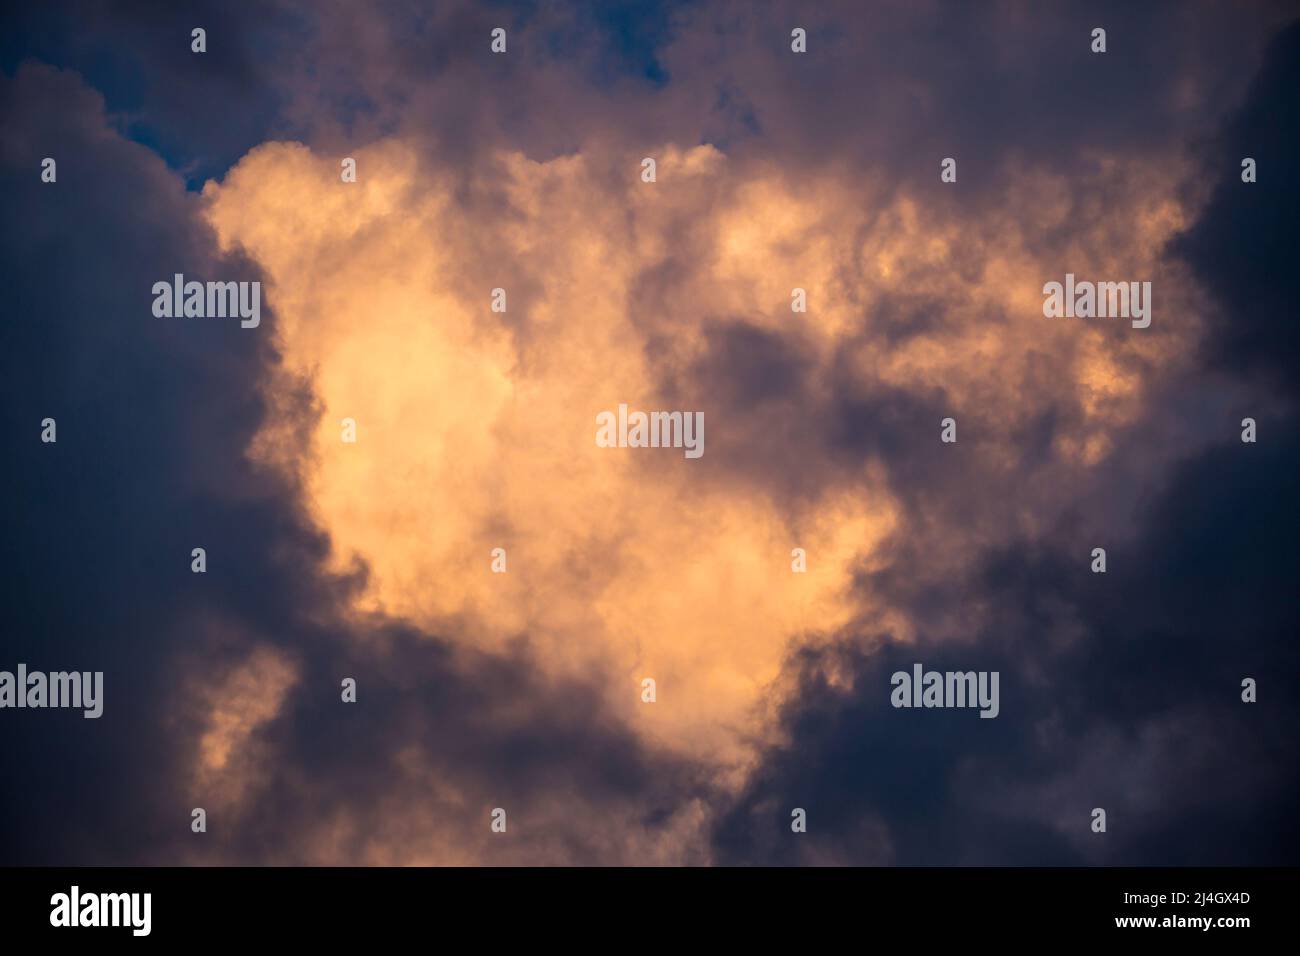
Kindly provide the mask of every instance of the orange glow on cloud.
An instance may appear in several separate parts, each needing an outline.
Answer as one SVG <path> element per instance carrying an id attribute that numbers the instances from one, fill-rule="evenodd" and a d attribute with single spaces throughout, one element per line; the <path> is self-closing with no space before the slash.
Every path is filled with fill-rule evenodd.
<path id="1" fill-rule="evenodd" d="M 712 764 L 721 782 L 740 783 L 757 745 L 769 738 L 782 661 L 799 641 L 831 639 L 836 629 L 867 618 L 906 641 L 915 625 L 893 607 L 861 607 L 852 589 L 854 571 L 882 566 L 881 544 L 908 531 L 881 471 L 871 468 L 792 511 L 762 490 L 734 485 L 709 472 L 735 423 L 708 418 L 703 461 L 684 461 L 679 450 L 607 450 L 595 446 L 595 414 L 624 402 L 637 409 L 693 408 L 688 380 L 677 405 L 659 390 L 657 370 L 685 370 L 706 351 L 701 319 L 727 315 L 776 332 L 797 331 L 820 364 L 847 348 L 858 376 L 912 389 L 944 389 L 953 405 L 975 404 L 1007 434 L 1035 412 L 1034 390 L 1046 387 L 1078 404 L 1081 424 L 1059 438 L 1057 452 L 1074 464 L 1095 464 L 1108 452 L 1107 430 L 1130 420 L 1143 396 L 1142 370 L 1177 360 L 1195 338 L 1195 327 L 1172 323 L 1178 293 L 1158 286 L 1159 320 L 1144 338 L 1042 319 L 1040 287 L 1056 270 L 1030 253 L 1026 232 L 1067 213 L 1061 183 L 1039 176 L 1025 190 L 1025 203 L 982 222 L 952 222 L 913 196 L 881 197 L 865 229 L 872 184 L 827 179 L 794 185 L 772 169 L 739 176 L 713 147 L 660 150 L 656 185 L 630 172 L 621 188 L 599 173 L 619 158 L 576 155 L 541 163 L 503 153 L 475 186 L 501 201 L 477 210 L 468 207 L 398 138 L 358 152 L 359 183 L 340 183 L 338 160 L 289 142 L 261 145 L 204 192 L 207 214 L 224 247 L 242 246 L 265 270 L 287 370 L 310 378 L 322 410 L 307 463 L 276 459 L 274 419 L 254 451 L 265 463 L 297 469 L 315 519 L 330 533 L 338 566 L 363 558 L 372 573 L 357 611 L 396 615 L 483 649 L 498 649 L 525 635 L 551 673 L 599 678 L 611 713 L 653 743 Z M 1132 231 L 1098 252 L 1080 245 L 1075 271 L 1154 268 L 1159 244 L 1181 221 L 1167 191 L 1134 175 Z M 893 296 L 928 297 L 944 309 L 943 323 L 886 346 L 888 318 L 863 328 L 862 317 Z M 656 266 L 685 247 L 691 268 L 655 289 L 650 321 L 633 306 Z M 1034 383 L 1036 357 L 1049 348 L 1064 354 L 1072 378 Z M 217 713 L 208 762 L 231 736 Z M 490 311 L 491 289 L 500 286 L 509 296 L 506 316 Z M 789 312 L 795 286 L 808 291 L 808 314 Z M 657 680 L 658 703 L 640 703 L 643 677 Z M 808 549 L 807 574 L 790 572 L 794 547 Z M 490 552 L 506 548 L 509 572 L 492 574 Z M 344 417 L 357 422 L 356 444 L 340 441 Z M 935 562 L 962 560 L 957 537 Z"/>

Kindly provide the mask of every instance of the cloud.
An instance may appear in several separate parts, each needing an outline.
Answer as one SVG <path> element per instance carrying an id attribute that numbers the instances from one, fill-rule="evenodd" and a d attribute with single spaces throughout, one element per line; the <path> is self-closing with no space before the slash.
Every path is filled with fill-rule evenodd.
<path id="1" fill-rule="evenodd" d="M 6 379 L 5 416 L 15 466 L 5 471 L 5 494 L 24 506 L 7 512 L 5 573 L 16 589 L 6 655 L 30 665 L 105 671 L 105 716 L 96 722 L 61 722 L 58 712 L 23 712 L 5 723 L 5 773 L 22 802 L 6 819 L 7 858 L 14 862 L 449 862 L 690 858 L 706 786 L 689 767 L 646 746 L 601 714 L 601 696 L 586 679 L 548 680 L 525 634 L 490 654 L 353 608 L 365 572 L 326 570 L 327 543 L 300 502 L 299 476 L 258 463 L 259 442 L 268 461 L 305 461 L 299 442 L 323 412 L 263 336 L 217 320 L 157 320 L 150 312 L 152 282 L 175 271 L 207 277 L 268 278 L 239 253 L 221 253 L 196 196 L 152 154 L 108 129 L 99 99 L 71 74 L 31 65 L 4 82 L 5 111 L 23 135 L 7 139 L 3 176 L 14 199 L 5 238 L 12 301 L 34 321 L 8 325 L 11 354 L 33 357 Z M 489 845 L 488 811 L 507 805 L 520 837 Z M 41 184 L 39 159 L 48 152 L 60 159 L 58 183 Z M 358 679 L 359 703 L 345 706 L 338 695 L 344 675 Z M 209 810 L 208 834 L 188 831 L 192 806 Z M 49 415 L 58 421 L 58 443 L 40 443 L 40 420 Z M 190 573 L 190 549 L 206 547 L 208 573 Z M 277 305 L 258 332 L 281 322 Z M 590 805 L 608 814 L 590 826 Z"/>
<path id="2" fill-rule="evenodd" d="M 596 16 L 566 5 L 484 9 L 280 5 L 266 28 L 224 13 L 209 41 L 227 51 L 163 96 L 160 83 L 196 65 L 148 56 L 169 22 L 115 15 L 106 21 L 152 92 L 131 98 L 115 65 L 94 91 L 74 73 L 28 63 L 4 80 L 5 261 L 14 263 L 6 352 L 23 358 L 3 388 L 15 463 L 0 489 L 24 507 L 6 516 L 5 570 L 19 595 L 8 654 L 32 665 L 106 670 L 105 718 L 94 723 L 28 713 L 5 723 L 4 773 L 25 788 L 6 835 L 13 862 L 362 863 L 1218 863 L 1292 860 L 1295 699 L 1288 686 L 1295 457 L 1282 285 L 1288 182 L 1274 117 L 1294 27 L 1249 80 L 1283 8 L 1103 7 L 1111 52 L 1088 54 L 1090 20 L 1005 8 L 894 4 L 876 14 L 713 3 Z M 889 708 L 888 676 L 918 660 L 939 668 L 1000 670 L 1004 697 L 998 720 Z M 174 274 L 264 282 L 262 327 L 152 317 L 149 288 Z M 1043 318 L 1041 288 L 1064 276 L 1154 282 L 1153 324 Z M 704 412 L 706 455 L 597 447 L 596 414 L 620 405 Z M 66 29 L 43 49 L 55 61 L 91 60 L 89 34 Z M 200 136 L 188 106 L 216 90 L 231 109 Z M 1242 187 L 1236 165 L 1249 148 L 1261 156 L 1261 182 Z M 487 50 L 497 18 L 511 32 L 508 58 Z M 1236 439 L 1245 414 L 1263 423 L 1258 446 Z M 788 53 L 792 25 L 810 29 L 808 56 Z M 1244 675 L 1260 676 L 1260 704 L 1239 703 Z M 1087 830 L 1092 806 L 1110 810 L 1105 838 Z M 36 440 L 45 415 L 59 418 L 57 446 Z M 38 181 L 44 155 L 60 158 L 57 185 Z M 958 157 L 958 183 L 939 182 L 938 159 Z M 191 807 L 209 809 L 209 833 L 189 833 Z M 1108 574 L 1087 571 L 1094 546 L 1108 548 Z M 957 419 L 958 444 L 939 443 L 940 419 Z M 809 833 L 789 832 L 794 806 L 809 810 Z M 194 546 L 207 548 L 209 572 L 189 573 Z M 508 810 L 508 834 L 488 830 L 492 808 Z M 342 158 L 357 159 L 358 182 L 340 182 Z M 657 159 L 657 182 L 639 180 L 643 156 Z M 357 679 L 357 703 L 340 701 L 342 678 Z M 792 548 L 807 550 L 807 573 L 791 572 Z M 640 701 L 642 678 L 656 678 L 657 702 Z"/>
<path id="3" fill-rule="evenodd" d="M 1206 150 L 1205 168 L 1214 187 L 1204 214 L 1173 247 L 1192 264 L 1219 305 L 1206 346 L 1206 361 L 1214 367 L 1258 373 L 1283 385 L 1290 398 L 1296 395 L 1297 337 L 1290 291 L 1274 278 L 1293 269 L 1297 253 L 1288 230 L 1300 206 L 1293 159 L 1298 145 L 1293 100 L 1284 92 L 1295 87 L 1300 26 L 1294 24 L 1274 38 L 1265 67 L 1255 79 L 1246 105 L 1234 114 L 1223 133 Z M 1261 169 L 1256 183 L 1243 184 L 1241 162 L 1252 157 Z M 1241 314 L 1241 303 L 1249 303 L 1249 315 Z"/>
<path id="4" fill-rule="evenodd" d="M 273 625 L 275 613 L 314 591 L 310 583 L 287 578 L 268 555 L 279 549 L 310 561 L 321 541 L 302 523 L 288 490 L 249 469 L 242 455 L 263 413 L 258 382 L 276 360 L 265 339 L 216 322 L 181 325 L 155 321 L 149 309 L 151 285 L 174 271 L 255 279 L 258 269 L 244 258 L 220 256 L 191 196 L 157 156 L 108 129 L 101 99 L 71 73 L 31 64 L 1 82 L 6 129 L 3 170 L 7 203 L 4 251 L 14 321 L 6 323 L 5 353 L 13 358 L 3 384 L 7 466 L 4 572 L 13 589 L 5 657 L 55 669 L 102 670 L 105 675 L 105 716 L 93 726 L 70 725 L 54 713 L 26 714 L 5 723 L 5 774 L 24 799 L 7 817 L 6 840 L 14 863 L 134 859 L 189 816 L 178 790 L 188 741 L 170 732 L 183 660 L 198 621 L 214 616 L 245 637 L 249 620 Z M 215 566 L 206 578 L 190 574 L 190 550 L 207 547 Z M 40 443 L 40 421 L 56 419 L 58 443 Z M 41 159 L 57 159 L 58 182 L 41 183 Z M 284 588 L 275 595 L 263 587 L 278 580 Z"/>
<path id="5" fill-rule="evenodd" d="M 1284 353 L 1286 336 L 1269 336 L 1271 318 L 1251 304 L 1282 294 L 1286 271 L 1253 276 L 1248 296 L 1238 276 L 1252 261 L 1221 246 L 1214 257 L 1192 253 L 1194 289 L 1202 295 L 1234 282 L 1237 295 L 1203 300 L 1207 346 L 1227 335 L 1262 346 L 1215 353 L 1207 375 L 1199 347 L 1191 364 L 1169 368 L 1161 391 L 1184 398 L 1185 414 L 1170 414 L 1162 400 L 1146 401 L 1140 413 L 1109 424 L 1115 450 L 1095 463 L 1073 503 L 1038 530 L 1006 522 L 958 563 L 934 567 L 935 552 L 913 536 L 860 581 L 863 594 L 893 596 L 920 638 L 900 644 L 898 630 L 853 629 L 835 643 L 794 653 L 782 679 L 794 684 L 779 719 L 787 739 L 769 749 L 744 793 L 715 829 L 715 848 L 722 862 L 988 864 L 1253 865 L 1294 861 L 1297 845 L 1290 809 L 1297 783 L 1289 752 L 1300 713 L 1294 687 L 1293 613 L 1284 597 L 1297 570 L 1289 542 L 1296 530 L 1293 423 L 1286 376 L 1256 376 L 1266 342 Z M 886 706 L 889 674 L 916 661 L 937 668 L 1000 670 L 1003 716 L 982 723 L 965 711 L 910 712 Z M 1230 203 L 1225 183 L 1171 249 L 1194 249 L 1232 231 L 1219 222 L 1230 207 L 1240 234 L 1268 237 L 1275 203 Z M 1276 43 L 1241 116 L 1269 115 L 1287 85 L 1278 81 L 1289 38 Z M 1237 435 L 1241 409 L 1267 409 L 1271 437 L 1267 447 L 1242 444 Z M 1241 680 L 1266 674 L 1272 687 L 1267 705 L 1240 703 Z M 1172 433 L 1196 434 L 1198 443 L 1166 463 L 1158 446 Z M 1106 492 L 1131 503 L 1128 522 L 1102 520 Z M 808 836 L 792 839 L 783 823 L 794 805 L 808 810 Z M 1108 544 L 1108 574 L 1090 575 L 1086 556 L 1095 544 Z M 1091 833 L 1091 810 L 1108 810 L 1108 833 Z M 1133 459 L 1143 458 L 1141 493 L 1131 499 Z"/>

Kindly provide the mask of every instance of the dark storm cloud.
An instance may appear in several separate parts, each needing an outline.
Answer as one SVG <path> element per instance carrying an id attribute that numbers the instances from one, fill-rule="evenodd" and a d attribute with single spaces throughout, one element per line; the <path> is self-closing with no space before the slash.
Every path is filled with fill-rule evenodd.
<path id="1" fill-rule="evenodd" d="M 812 168 L 826 165 L 888 170 L 902 185 L 936 180 L 940 157 L 958 157 L 961 189 L 938 195 L 937 202 L 967 203 L 1016 174 L 1005 163 L 1015 160 L 1077 175 L 1094 170 L 1101 155 L 1156 155 L 1174 142 L 1207 130 L 1243 89 L 1242 65 L 1258 56 L 1261 36 L 1286 17 L 1286 5 L 1179 4 L 999 5 L 884 3 L 870 7 L 849 3 L 711 4 L 682 15 L 673 42 L 662 55 L 675 82 L 688 89 L 716 89 L 716 96 L 675 103 L 676 132 L 694 122 L 710 141 L 734 147 L 734 155 Z M 790 53 L 790 30 L 797 25 L 808 31 L 808 54 Z M 1091 52 L 1091 31 L 1098 26 L 1107 30 L 1107 53 Z"/>
<path id="2" fill-rule="evenodd" d="M 272 135 L 291 132 L 283 117 L 284 98 L 272 79 L 287 55 L 311 39 L 304 20 L 286 4 L 272 2 L 251 7 L 208 0 L 178 4 L 138 1 L 122 3 L 68 2 L 16 5 L 5 13 L 11 19 L 0 43 L 0 65 L 11 75 L 22 60 L 33 59 L 78 71 L 105 98 L 109 114 L 127 136 L 150 147 L 184 175 L 192 189 L 224 171 L 246 151 Z M 199 55 L 191 50 L 191 31 L 197 27 L 207 32 L 207 51 Z"/>
<path id="3" fill-rule="evenodd" d="M 720 859 L 733 862 L 884 862 L 950 864 L 1295 864 L 1300 847 L 1293 809 L 1298 782 L 1293 742 L 1300 728 L 1294 587 L 1300 568 L 1293 543 L 1300 532 L 1300 449 L 1291 412 L 1269 416 L 1264 440 L 1255 445 L 1239 442 L 1237 418 L 1199 421 L 1197 427 L 1221 436 L 1146 492 L 1131 530 L 1065 514 L 1053 533 L 1032 542 L 1007 531 L 955 576 L 927 569 L 933 537 L 898 541 L 889 568 L 859 577 L 863 595 L 886 594 L 906 605 L 921 634 L 914 644 L 900 644 L 888 633 L 857 629 L 845 643 L 793 652 L 785 673 L 793 688 L 781 719 L 790 741 L 772 750 L 743 797 L 714 833 Z M 1293 390 L 1293 330 L 1286 211 L 1294 206 L 1293 92 L 1297 31 L 1293 26 L 1272 47 L 1248 100 L 1207 162 L 1206 175 L 1221 185 L 1184 245 L 1200 282 L 1219 295 L 1222 310 L 1206 360 L 1247 390 L 1249 407 L 1274 409 L 1274 388 Z M 1003 712 L 996 720 L 978 720 L 972 711 L 895 709 L 889 705 L 890 674 L 919 661 L 937 670 L 1000 670 Z M 1270 155 L 1277 182 L 1263 199 L 1240 194 L 1239 155 Z M 944 621 L 967 615 L 969 642 L 936 639 Z M 1129 486 L 1120 454 L 1108 464 L 1097 486 Z M 1089 572 L 1089 549 L 1107 543 L 1108 574 Z M 808 835 L 789 833 L 789 809 L 808 809 Z M 1239 697 L 1245 676 L 1259 681 L 1259 703 L 1247 705 Z M 1108 810 L 1108 833 L 1088 829 L 1094 806 Z M 1202 391 L 1217 379 L 1193 371 Z"/>
<path id="4" fill-rule="evenodd" d="M 277 530 L 271 519 L 284 504 L 243 467 L 242 449 L 261 418 L 255 385 L 272 357 L 264 338 L 219 320 L 173 323 L 152 318 L 150 286 L 177 270 L 206 278 L 258 278 L 250 264 L 218 258 L 211 235 L 196 225 L 193 202 L 159 157 L 105 129 L 101 100 L 73 74 L 28 64 L 3 82 L 5 226 L 3 244 L 9 310 L 4 325 L 5 500 L 4 569 L 7 586 L 6 661 L 50 669 L 104 670 L 105 714 L 99 721 L 68 720 L 59 712 L 5 712 L 6 856 L 10 862 L 131 858 L 187 815 L 171 789 L 180 755 L 161 728 L 176 664 L 173 649 L 185 647 L 192 603 L 230 603 L 232 614 L 256 604 L 265 593 L 256 585 Z M 202 545 L 219 558 L 206 596 L 188 569 L 190 548 Z M 41 183 L 40 162 L 46 155 L 58 161 L 58 182 Z M 57 419 L 58 443 L 40 443 L 40 421 Z"/>
<path id="5" fill-rule="evenodd" d="M 1295 223 L 1300 220 L 1300 112 L 1294 92 L 1300 84 L 1300 26 L 1297 22 L 1281 33 L 1271 45 L 1266 66 L 1256 79 L 1247 103 L 1206 151 L 1205 170 L 1216 186 L 1203 216 L 1174 248 L 1187 258 L 1220 305 L 1206 349 L 1209 364 L 1229 371 L 1256 372 L 1278 382 L 1294 398 L 1300 385 L 1300 329 L 1296 326 L 1296 293 L 1276 277 L 1298 274 L 1300 250 L 1294 238 Z M 1241 162 L 1249 156 L 1258 164 L 1257 182 L 1243 184 Z"/>
<path id="6" fill-rule="evenodd" d="M 390 133 L 413 112 L 429 136 L 428 146 L 440 159 L 462 164 L 504 139 L 529 147 L 534 154 L 561 154 L 575 148 L 588 121 L 565 103 L 563 93 L 529 79 L 537 70 L 561 65 L 574 68 L 583 83 L 598 87 L 614 83 L 653 90 L 669 81 L 656 54 L 672 38 L 675 4 L 642 3 L 595 7 L 514 3 L 371 4 L 285 0 L 249 6 L 206 0 L 167 5 L 140 0 L 111 4 L 66 0 L 7 9 L 7 27 L 0 39 L 0 67 L 12 74 L 22 60 L 31 59 L 77 70 L 104 96 L 109 113 L 127 136 L 155 150 L 195 188 L 208 178 L 219 177 L 251 148 L 269 139 L 311 137 L 349 153 L 365 142 Z M 493 56 L 488 45 L 495 27 L 507 28 L 513 56 Z M 198 26 L 207 32 L 207 51 L 199 55 L 191 50 L 191 31 Z"/>
<path id="7" fill-rule="evenodd" d="M 297 639 L 303 667 L 301 687 L 273 732 L 282 759 L 257 795 L 255 809 L 211 858 L 243 862 L 334 862 L 647 863 L 633 835 L 673 815 L 687 800 L 707 798 L 708 788 L 687 765 L 660 757 L 611 721 L 600 719 L 602 697 L 591 684 L 572 680 L 549 683 L 524 644 L 503 656 L 451 650 L 448 641 L 398 625 L 376 627 L 370 644 Z M 348 821 L 351 844 L 341 849 L 316 845 L 328 824 L 340 815 Z M 358 677 L 358 705 L 341 707 L 337 691 L 340 673 Z M 491 836 L 489 814 L 496 807 L 508 809 L 509 838 Z M 362 854 L 366 844 L 381 845 L 401 833 L 378 857 Z M 611 835 L 607 819 L 621 820 L 626 831 Z"/>
<path id="8" fill-rule="evenodd" d="M 754 482 L 780 498 L 803 499 L 852 481 L 867 461 L 887 461 L 892 491 L 907 498 L 915 491 L 936 492 L 944 450 L 934 439 L 947 412 L 941 391 L 906 388 L 869 380 L 852 367 L 851 354 L 866 341 L 865 337 L 848 337 L 825 364 L 818 362 L 798 332 L 780 333 L 735 320 L 706 323 L 706 350 L 683 378 L 691 384 L 689 395 L 713 421 L 724 423 L 710 438 L 716 456 L 708 462 L 718 480 Z M 668 387 L 682 390 L 672 400 L 686 401 L 684 385 L 670 378 Z"/>
<path id="9" fill-rule="evenodd" d="M 1300 529 L 1296 500 L 1297 442 L 1287 437 L 1259 456 L 1251 446 L 1224 444 L 1181 469 L 1133 545 L 1110 550 L 1107 576 L 1091 575 L 1085 557 L 1027 545 L 988 554 L 966 577 L 913 589 L 915 604 L 959 611 L 978 602 L 994 609 L 990 621 L 964 645 L 926 640 L 903 646 L 879 635 L 793 656 L 786 676 L 799 686 L 782 719 L 791 741 L 775 751 L 715 835 L 722 858 L 732 862 L 893 862 L 915 864 L 1293 864 L 1300 844 L 1291 812 L 1297 781 L 1291 745 L 1300 726 L 1292 585 L 1300 571 L 1291 542 Z M 889 705 L 890 674 L 919 662 L 938 670 L 996 670 L 1001 672 L 1001 716 L 981 721 L 972 710 L 898 710 Z M 1240 702 L 1240 681 L 1250 675 L 1268 690 L 1254 706 Z M 807 837 L 789 833 L 789 809 L 808 809 Z M 1088 830 L 1094 806 L 1108 810 L 1108 833 L 1099 836 Z"/>
<path id="10" fill-rule="evenodd" d="M 463 162 L 500 143 L 540 159 L 572 152 L 633 115 L 643 142 L 714 143 L 737 154 L 791 163 L 857 165 L 928 176 L 942 155 L 960 157 L 964 202 L 998 174 L 1000 162 L 1012 156 L 1059 168 L 1088 169 L 1100 153 L 1160 151 L 1170 140 L 1202 133 L 1241 90 L 1240 63 L 1257 55 L 1260 35 L 1283 17 L 1286 4 L 1113 4 L 1067 7 L 881 4 L 864 17 L 859 4 L 639 3 L 593 8 L 578 4 L 378 4 L 276 2 L 252 8 L 205 1 L 186 4 L 39 4 L 11 12 L 0 61 L 9 72 L 25 56 L 76 69 L 101 91 L 132 137 L 156 149 L 197 186 L 264 139 L 310 137 L 344 150 L 399 129 L 427 134 L 426 148 L 443 159 Z M 499 25 L 510 32 L 510 56 L 491 55 L 488 34 Z M 809 55 L 791 55 L 788 35 L 795 24 L 809 30 Z M 1090 31 L 1098 25 L 1108 30 L 1108 52 L 1102 57 L 1089 51 Z M 208 31 L 208 53 L 190 52 L 190 31 L 199 25 Z"/>

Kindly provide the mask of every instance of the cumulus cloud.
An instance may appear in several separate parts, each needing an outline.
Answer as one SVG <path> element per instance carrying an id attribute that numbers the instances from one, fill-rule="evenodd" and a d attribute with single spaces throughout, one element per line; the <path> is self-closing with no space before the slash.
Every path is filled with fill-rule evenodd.
<path id="1" fill-rule="evenodd" d="M 20 307 L 53 319 L 15 331 L 15 354 L 42 355 L 42 376 L 8 383 L 11 435 L 64 402 L 57 452 L 23 444 L 13 497 L 34 504 L 12 527 L 27 633 L 57 633 L 78 656 L 116 655 L 107 690 L 137 682 L 120 718 L 152 745 L 129 751 L 122 723 L 64 742 L 89 765 L 127 767 L 95 818 L 115 822 L 149 768 L 149 824 L 74 844 L 100 861 L 383 863 L 917 863 L 1240 862 L 1291 858 L 1295 842 L 1275 839 L 1295 778 L 1277 763 L 1296 716 L 1287 690 L 1245 713 L 1235 694 L 1244 673 L 1291 674 L 1282 539 L 1295 510 L 1251 511 L 1251 502 L 1294 500 L 1290 443 L 1241 446 L 1237 422 L 1251 409 L 1286 428 L 1288 376 L 1264 324 L 1239 312 L 1248 287 L 1286 314 L 1268 276 L 1224 263 L 1290 200 L 1264 177 L 1245 208 L 1231 197 L 1241 150 L 1287 155 L 1266 119 L 1287 83 L 1285 37 L 1250 84 L 1281 10 L 1118 6 L 1104 13 L 1113 48 L 1103 62 L 1086 51 L 1091 22 L 1011 7 L 980 11 L 901 3 L 867 19 L 842 9 L 718 3 L 669 8 L 629 24 L 560 4 L 537 10 L 282 5 L 270 26 L 227 25 L 226 39 L 282 51 L 246 77 L 250 117 L 213 137 L 242 147 L 194 193 L 184 186 L 213 156 L 160 158 L 74 75 L 29 65 L 6 81 L 5 171 L 33 232 L 7 231 Z M 260 277 L 271 312 L 258 332 L 151 318 L 145 292 L 158 277 Z M 887 676 L 916 661 L 1003 673 L 1004 703 L 998 720 L 892 710 Z M 1065 276 L 1153 282 L 1153 325 L 1043 317 L 1042 285 Z M 598 448 L 595 415 L 618 406 L 703 411 L 706 454 Z M 1087 812 L 1102 805 L 1119 821 L 1106 844 L 1088 840 Z M 57 192 L 30 172 L 55 148 L 63 155 Z M 33 774 L 45 759 L 16 733 L 15 772 Z M 187 126 L 151 101 L 141 111 L 184 143 Z M 64 861 L 69 850 L 18 842 L 19 860 Z M 209 807 L 209 840 L 188 840 L 188 810 Z M 52 596 L 75 573 L 88 599 L 69 607 Z M 50 778 L 50 794 L 85 780 L 74 760 Z M 807 27 L 814 56 L 788 54 L 793 25 Z M 791 840 L 789 809 L 809 809 L 810 833 Z M 486 49 L 494 25 L 510 29 L 509 57 Z M 211 571 L 190 576 L 187 554 L 207 546 Z M 1090 549 L 1109 548 L 1109 574 L 1088 573 Z M 115 560 L 83 574 L 84 543 Z M 508 838 L 488 831 L 493 806 L 509 812 Z M 958 444 L 939 443 L 940 419 L 957 419 Z M 942 157 L 958 158 L 958 183 L 939 182 Z M 339 701 L 341 678 L 358 679 L 357 704 Z M 339 181 L 344 156 L 357 159 L 358 182 Z M 807 550 L 807 574 L 791 573 L 792 548 Z M 640 181 L 643 156 L 657 159 L 657 182 Z"/>
<path id="2" fill-rule="evenodd" d="M 16 464 L 5 472 L 6 494 L 25 507 L 7 512 L 6 573 L 16 588 L 8 656 L 35 665 L 105 671 L 106 713 L 100 721 L 57 724 L 58 714 L 24 712 L 5 724 L 5 771 L 22 799 L 5 821 L 9 858 L 16 862 L 403 862 L 680 860 L 696 856 L 707 780 L 601 715 L 604 693 L 583 677 L 550 679 L 525 633 L 489 653 L 358 607 L 366 576 L 354 567 L 331 573 L 327 537 L 314 526 L 300 476 L 279 465 L 308 459 L 309 427 L 321 419 L 320 400 L 263 337 L 218 320 L 159 321 L 150 312 L 152 283 L 173 273 L 272 281 L 243 255 L 221 252 L 197 197 L 151 153 L 108 128 L 99 99 L 73 75 L 34 65 L 5 80 L 5 112 L 22 135 L 6 139 L 5 177 L 15 199 L 5 240 L 15 302 L 41 320 L 7 327 L 12 353 L 32 357 L 6 380 L 5 416 Z M 521 837 L 507 844 L 488 845 L 488 812 L 500 804 L 509 808 Z M 46 151 L 63 159 L 56 188 L 29 175 Z M 23 440 L 48 415 L 58 421 L 57 445 Z M 345 675 L 359 680 L 359 703 L 345 711 L 338 688 Z M 209 810 L 206 840 L 189 835 L 190 809 Z M 190 573 L 190 550 L 207 549 L 208 573 Z M 112 235 L 114 255 L 103 254 L 103 236 Z"/>

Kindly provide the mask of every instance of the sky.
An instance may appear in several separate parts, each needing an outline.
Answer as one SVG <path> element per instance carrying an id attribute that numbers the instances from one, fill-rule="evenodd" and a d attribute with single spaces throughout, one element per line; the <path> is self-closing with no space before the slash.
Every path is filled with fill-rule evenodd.
<path id="1" fill-rule="evenodd" d="M 1298 863 L 1298 347 L 1293 276 L 1298 275 L 1300 10 L 1294 3 L 375 3 L 278 1 L 263 5 L 53 2 L 6 10 L 0 38 L 0 188 L 3 194 L 3 629 L 0 670 L 103 672 L 103 714 L 0 708 L 0 863 L 51 865 L 1246 865 Z M 705 450 L 600 447 L 596 416 L 620 406 L 702 414 Z M 1151 323 L 1044 315 L 1044 283 L 1149 281 Z M 154 283 L 185 279 L 261 283 L 261 321 L 154 314 Z M 895 707 L 892 674 L 924 669 L 999 675 L 999 710 Z"/>

